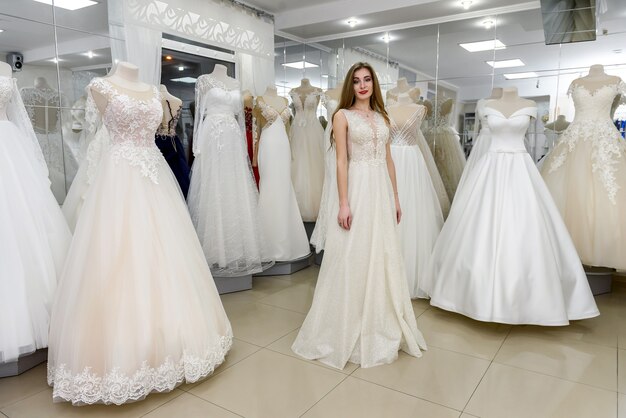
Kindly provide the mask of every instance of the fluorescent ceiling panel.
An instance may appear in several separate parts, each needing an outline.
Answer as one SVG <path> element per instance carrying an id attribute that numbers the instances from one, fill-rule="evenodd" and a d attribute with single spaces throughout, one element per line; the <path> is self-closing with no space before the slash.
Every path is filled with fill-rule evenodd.
<path id="1" fill-rule="evenodd" d="M 524 62 L 519 59 L 510 59 L 510 60 L 488 61 L 486 61 L 487 64 L 495 68 L 505 68 L 518 67 L 525 66 Z"/>
<path id="2" fill-rule="evenodd" d="M 505 49 L 506 45 L 496 38 L 495 40 L 483 41 L 468 43 L 462 43 L 458 45 L 470 52 L 474 52 L 487 51 L 495 49 L 499 50 L 500 49 Z"/>
<path id="3" fill-rule="evenodd" d="M 98 2 L 91 0 L 54 0 L 54 6 L 72 11 L 91 6 L 98 4 Z M 53 0 L 34 0 L 34 1 L 45 4 L 49 5 L 53 5 Z"/>
<path id="4" fill-rule="evenodd" d="M 522 79 L 531 78 L 535 78 L 539 75 L 535 72 L 523 72 L 525 73 L 520 73 L 504 74 L 504 76 L 507 80 Z"/>
<path id="5" fill-rule="evenodd" d="M 171 81 L 178 82 L 187 83 L 189 84 L 196 83 L 197 79 L 193 77 L 182 77 L 178 78 L 170 79 Z"/>
<path id="6" fill-rule="evenodd" d="M 284 66 L 297 69 L 310 68 L 320 67 L 319 66 L 319 65 L 312 63 L 304 61 L 298 61 L 296 62 L 287 63 L 281 64 Z"/>

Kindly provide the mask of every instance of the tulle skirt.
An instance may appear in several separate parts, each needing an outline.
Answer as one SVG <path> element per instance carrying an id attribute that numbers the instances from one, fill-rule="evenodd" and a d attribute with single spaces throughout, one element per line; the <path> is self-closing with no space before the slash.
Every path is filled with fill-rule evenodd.
<path id="1" fill-rule="evenodd" d="M 593 317 L 599 314 L 585 274 L 571 239 L 546 187 L 529 155 L 525 152 L 509 153 L 491 151 L 485 155 L 466 179 L 466 183 L 455 198 L 450 214 L 435 245 L 431 260 L 421 283 L 423 291 L 430 295 L 432 305 L 468 316 L 477 320 L 512 324 L 567 325 L 568 321 Z"/>
<path id="2" fill-rule="evenodd" d="M 451 127 L 446 126 L 429 129 L 426 138 L 433 154 L 439 172 L 443 181 L 449 200 L 452 201 L 454 197 L 466 163 L 466 159 L 459 141 L 459 136 Z"/>
<path id="3" fill-rule="evenodd" d="M 417 143 L 423 157 L 440 204 L 441 209 L 444 219 L 446 219 L 450 209 L 451 201 L 446 190 L 442 177 L 438 169 L 431 150 L 420 128 L 417 132 Z"/>
<path id="4" fill-rule="evenodd" d="M 213 275 L 223 277 L 240 276 L 262 272 L 261 245 L 257 210 L 258 194 L 247 154 L 244 133 L 232 115 L 212 115 L 208 114 L 195 136 L 196 147 L 189 192 L 187 200 L 192 221 L 195 227 Z"/>
<path id="5" fill-rule="evenodd" d="M 583 263 L 592 266 L 610 267 L 622 270 L 626 270 L 626 144 L 610 121 L 602 121 L 590 126 L 574 121 L 563 134 L 552 151 L 548 154 L 542 166 L 542 174 L 575 244 L 578 253 Z"/>
<path id="6" fill-rule="evenodd" d="M 317 253 L 319 253 L 324 249 L 328 226 L 328 222 L 335 222 L 338 212 L 338 195 L 336 175 L 336 151 L 330 140 L 330 130 L 332 126 L 330 123 L 325 132 L 325 143 L 324 147 L 325 163 L 325 173 L 319 212 L 315 227 L 311 236 L 310 243 L 314 246 Z"/>
<path id="7" fill-rule="evenodd" d="M 400 349 L 418 358 L 427 345 L 417 327 L 409 293 L 404 265 L 396 228 L 395 204 L 386 164 L 350 163 L 348 177 L 348 197 L 353 219 L 350 231 L 343 230 L 336 222 L 329 222 L 324 255 L 311 308 L 292 347 L 294 352 L 307 359 L 316 359 L 325 364 L 340 369 L 344 368 L 348 361 L 359 364 L 364 368 L 394 362 Z"/>
<path id="8" fill-rule="evenodd" d="M 260 176 L 258 213 L 263 240 L 262 245 L 263 258 L 279 261 L 289 261 L 304 257 L 310 253 L 309 243 L 299 210 L 291 180 L 291 155 L 289 141 L 282 120 L 277 120 L 264 128 L 259 141 L 258 162 Z"/>
<path id="9" fill-rule="evenodd" d="M 427 296 L 419 289 L 419 282 L 423 271 L 430 259 L 431 253 L 444 222 L 438 199 L 423 157 L 417 146 L 401 146 L 391 145 L 391 151 L 396 170 L 397 188 L 403 215 L 399 227 L 399 236 L 405 264 L 410 296 L 414 298 Z"/>
<path id="10" fill-rule="evenodd" d="M 317 218 L 320 206 L 324 177 L 324 155 L 323 146 L 324 130 L 314 114 L 313 117 L 296 116 L 291 126 L 290 134 L 292 162 L 291 167 L 291 176 L 302 220 L 306 222 L 314 222 Z"/>
<path id="11" fill-rule="evenodd" d="M 54 294 L 71 239 L 71 234 L 57 202 L 50 189 L 50 183 L 31 148 L 31 142 L 11 121 L 0 121 L 0 210 L 0 319 L 0 363 L 15 361 L 20 356 L 48 346 L 48 330 Z"/>
<path id="12" fill-rule="evenodd" d="M 182 382 L 194 382 L 210 374 L 222 362 L 231 345 L 232 332 L 178 185 L 171 171 L 155 146 L 152 152 L 158 156 L 158 183 L 143 175 L 141 170 L 125 159 L 112 156 L 115 145 L 103 155 L 93 182 L 87 191 L 58 290 L 51 318 L 48 370 L 48 383 L 53 386 L 54 401 L 70 401 L 77 405 L 94 403 L 117 404 L 140 400 L 151 392 L 169 391 Z"/>

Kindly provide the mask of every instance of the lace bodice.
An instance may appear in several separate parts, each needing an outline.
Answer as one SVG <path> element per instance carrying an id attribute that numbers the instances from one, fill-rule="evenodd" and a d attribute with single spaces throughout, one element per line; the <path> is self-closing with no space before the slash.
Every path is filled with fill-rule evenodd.
<path id="1" fill-rule="evenodd" d="M 593 92 L 589 90 L 580 83 L 572 82 L 568 90 L 568 94 L 572 97 L 575 107 L 575 115 L 573 123 L 586 120 L 610 120 L 611 110 L 614 98 L 620 94 L 626 96 L 626 83 L 620 81 L 617 83 L 603 86 Z"/>
<path id="2" fill-rule="evenodd" d="M 401 126 L 397 125 L 393 118 L 391 120 L 390 132 L 392 145 L 399 146 L 414 146 L 418 145 L 417 139 L 418 131 L 419 130 L 424 116 L 426 112 L 425 106 L 419 106 L 406 122 Z"/>
<path id="3" fill-rule="evenodd" d="M 161 123 L 158 128 L 156 134 L 162 136 L 176 136 L 176 127 L 179 119 L 182 112 L 182 106 L 179 107 L 175 114 L 173 113 L 171 105 L 169 101 L 165 100 L 165 101 L 170 117 L 169 121 L 166 123 Z"/>
<path id="4" fill-rule="evenodd" d="M 346 109 L 341 109 L 348 122 L 348 157 L 350 164 L 359 163 L 365 163 L 375 165 L 386 163 L 386 145 L 389 140 L 389 129 L 382 115 L 376 112 L 372 120 L 368 120 L 358 112 Z"/>
<path id="5" fill-rule="evenodd" d="M 102 116 L 102 121 L 110 136 L 111 150 L 112 155 L 117 162 L 122 158 L 128 161 L 131 165 L 140 169 L 143 175 L 151 179 L 154 183 L 158 183 L 158 166 L 163 159 L 160 152 L 154 142 L 155 133 L 162 120 L 163 113 L 160 93 L 156 87 L 152 87 L 152 97 L 145 99 L 138 99 L 117 91 L 113 85 L 101 78 L 96 78 L 90 83 L 90 87 L 104 95 L 109 100 Z"/>
<path id="6" fill-rule="evenodd" d="M 228 115 L 237 116 L 243 113 L 243 100 L 239 88 L 230 89 L 221 81 L 216 79 L 210 75 L 206 74 L 200 76 L 196 83 L 196 92 L 202 100 L 203 116 L 212 115 Z"/>
<path id="7" fill-rule="evenodd" d="M 336 110 L 338 105 L 338 101 L 326 95 L 322 95 L 322 103 L 326 109 L 327 113 L 327 118 L 329 122 L 332 122 L 332 118 Z"/>
<path id="8" fill-rule="evenodd" d="M 428 128 L 431 129 L 449 126 L 449 117 L 451 112 L 445 115 L 442 114 L 442 108 L 453 99 L 439 99 L 432 101 L 433 108 L 432 112 L 428 118 Z"/>
<path id="9" fill-rule="evenodd" d="M 13 79 L 8 77 L 0 76 L 0 108 L 5 108 L 8 104 L 12 96 L 13 92 Z"/>
<path id="10" fill-rule="evenodd" d="M 295 119 L 296 123 L 304 118 L 311 119 L 317 119 L 316 112 L 317 114 L 317 108 L 322 92 L 318 90 L 313 91 L 306 94 L 305 97 L 304 104 L 300 95 L 297 91 L 293 90 L 289 93 L 293 102 L 295 110 Z"/>
<path id="11" fill-rule="evenodd" d="M 288 124 L 290 117 L 290 111 L 288 106 L 286 106 L 279 112 L 275 109 L 267 104 L 264 100 L 258 100 L 257 103 L 261 111 L 262 116 L 266 119 L 266 124 L 264 127 L 270 125 L 280 118 L 285 126 Z"/>
<path id="12" fill-rule="evenodd" d="M 485 114 L 485 106 L 488 99 L 481 99 L 477 101 L 476 110 L 476 122 L 474 123 L 480 123 L 480 129 L 482 130 L 487 129 L 488 131 L 489 127 L 487 123 L 487 118 Z"/>
<path id="13" fill-rule="evenodd" d="M 492 138 L 490 152 L 519 153 L 526 153 L 527 151 L 524 142 L 525 135 L 530 123 L 531 118 L 536 117 L 537 111 L 537 107 L 526 107 L 519 109 L 508 117 L 504 116 L 499 110 L 485 105 L 484 110 L 484 116 L 491 132 Z"/>

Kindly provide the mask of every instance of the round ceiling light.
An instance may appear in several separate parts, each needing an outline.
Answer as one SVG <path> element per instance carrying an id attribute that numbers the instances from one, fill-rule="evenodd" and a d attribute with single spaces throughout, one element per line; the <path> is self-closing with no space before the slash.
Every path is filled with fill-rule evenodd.
<path id="1" fill-rule="evenodd" d="M 391 36 L 387 33 L 381 38 L 385 43 L 388 43 L 392 40 Z"/>
<path id="2" fill-rule="evenodd" d="M 493 19 L 486 19 L 481 23 L 484 27 L 484 28 L 488 30 L 492 28 L 493 27 L 495 23 Z"/>
<path id="3" fill-rule="evenodd" d="M 461 2 L 460 3 L 465 10 L 468 10 L 473 3 L 473 0 L 461 0 Z"/>
<path id="4" fill-rule="evenodd" d="M 348 20 L 347 19 L 347 23 L 350 27 L 354 27 L 360 22 L 356 19 L 352 18 Z"/>

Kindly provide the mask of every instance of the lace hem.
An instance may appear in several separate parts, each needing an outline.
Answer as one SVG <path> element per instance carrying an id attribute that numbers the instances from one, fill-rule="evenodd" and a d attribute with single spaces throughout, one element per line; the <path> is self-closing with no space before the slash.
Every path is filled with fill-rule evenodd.
<path id="1" fill-rule="evenodd" d="M 74 376 L 64 363 L 56 367 L 52 366 L 48 362 L 48 384 L 53 387 L 53 399 L 60 399 L 77 404 L 92 404 L 99 403 L 120 405 L 124 403 L 141 400 L 152 392 L 165 392 L 170 391 L 183 382 L 192 383 L 204 378 L 211 374 L 224 360 L 232 345 L 232 335 L 222 336 L 218 345 L 209 349 L 200 357 L 186 353 L 176 363 L 168 356 L 160 366 L 150 367 L 147 361 L 143 362 L 140 368 L 130 377 L 117 368 L 113 368 L 104 376 L 99 376 L 91 371 L 91 367 L 87 367 L 80 373 Z"/>
<path id="2" fill-rule="evenodd" d="M 139 146 L 132 141 L 125 141 L 114 145 L 113 145 L 111 153 L 115 162 L 118 163 L 121 158 L 127 160 L 131 166 L 139 168 L 142 175 L 150 179 L 153 183 L 158 184 L 158 170 L 160 163 L 164 160 L 161 153 L 156 146 Z"/>

